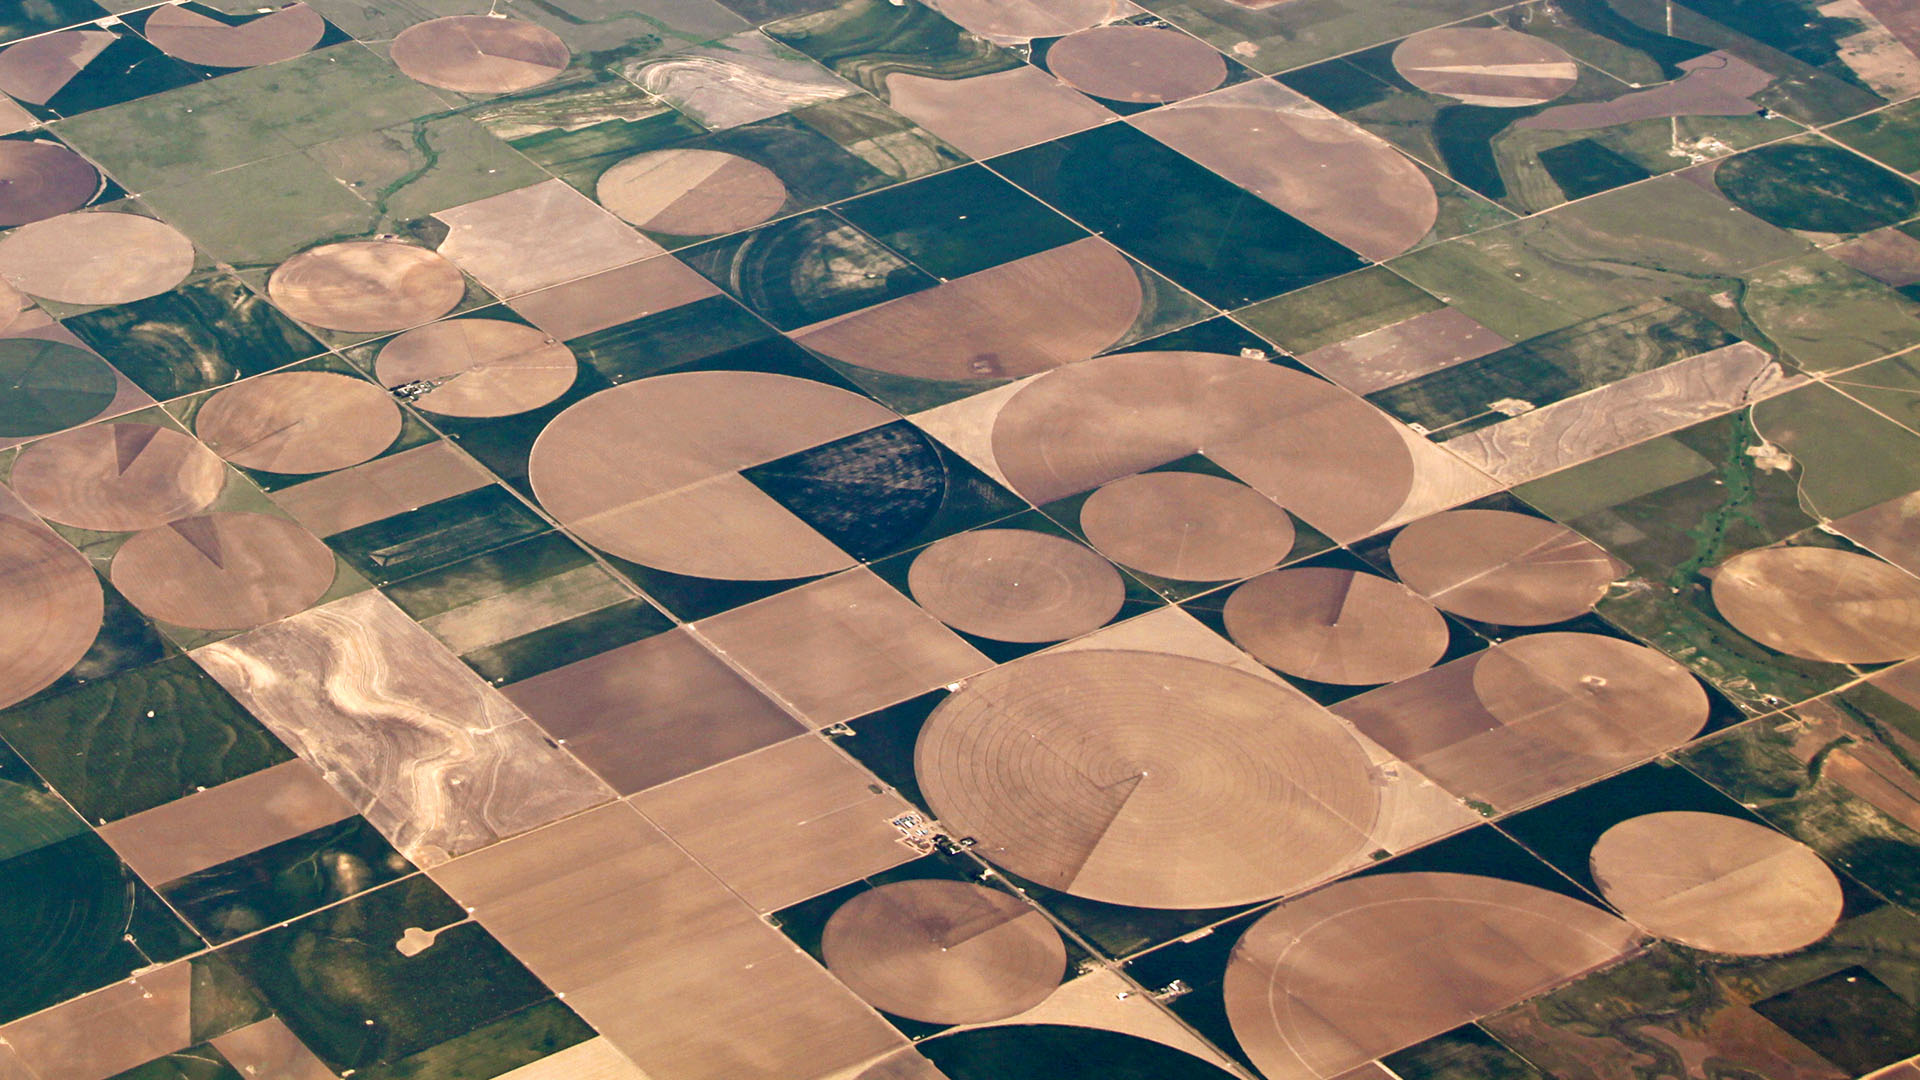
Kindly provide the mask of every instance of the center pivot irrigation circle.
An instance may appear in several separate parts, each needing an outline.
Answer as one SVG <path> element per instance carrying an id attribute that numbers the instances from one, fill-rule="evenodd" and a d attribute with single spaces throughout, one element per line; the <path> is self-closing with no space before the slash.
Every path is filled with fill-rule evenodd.
<path id="1" fill-rule="evenodd" d="M 1205 908 L 1259 901 L 1315 882 L 1347 866 L 1364 849 L 1378 809 L 1368 758 L 1355 738 L 1332 715 L 1285 687 L 1234 668 L 1181 656 L 1129 651 L 1085 650 L 1036 656 L 981 674 L 940 705 L 920 733 L 915 772 L 930 805 L 952 833 L 975 837 L 980 853 L 1016 874 L 1060 891 L 1110 903 L 1161 908 Z"/>

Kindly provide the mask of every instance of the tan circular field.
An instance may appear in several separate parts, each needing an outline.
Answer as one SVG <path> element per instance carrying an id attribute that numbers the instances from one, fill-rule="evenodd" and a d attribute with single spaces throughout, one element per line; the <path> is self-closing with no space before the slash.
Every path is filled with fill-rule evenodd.
<path id="1" fill-rule="evenodd" d="M 85 656 L 100 629 L 105 609 L 100 581 L 86 559 L 51 531 L 9 516 L 0 515 L 0 608 L 7 616 L 0 619 L 0 708 L 12 705 L 51 685 Z"/>
<path id="2" fill-rule="evenodd" d="M 162 222 L 136 214 L 81 211 L 29 223 L 0 240 L 0 274 L 21 291 L 40 298 L 71 304 L 124 304 L 168 291 L 185 279 L 196 261 L 193 245 L 183 234 Z"/>
<path id="3" fill-rule="evenodd" d="M 908 585 L 913 598 L 931 614 L 963 632 L 998 641 L 1034 643 L 1071 639 L 1103 626 L 1119 612 L 1126 596 L 1122 575 L 1097 554 L 1068 539 L 1024 529 L 983 529 L 953 535 L 929 546 L 916 557 L 909 570 Z"/>
<path id="4" fill-rule="evenodd" d="M 328 372 L 287 372 L 248 379 L 213 394 L 200 409 L 194 421 L 199 439 L 223 458 L 244 467 L 282 474 L 302 474 L 332 471 L 369 461 L 389 447 L 399 435 L 403 419 L 390 394 L 366 380 Z"/>
<path id="5" fill-rule="evenodd" d="M 77 153 L 52 141 L 0 140 L 0 226 L 22 225 L 69 212 L 86 205 L 101 189 L 102 179 L 97 170 Z"/>
<path id="6" fill-rule="evenodd" d="M 952 21 L 974 33 L 1001 43 L 1018 43 L 1045 37 L 1058 37 L 1099 25 L 1135 10 L 1123 0 L 936 0 L 930 6 Z"/>
<path id="7" fill-rule="evenodd" d="M 1247 577 L 1273 568 L 1291 551 L 1297 530 L 1288 514 L 1266 497 L 1237 481 L 1206 474 L 1173 471 L 1144 473 L 1113 481 L 1099 488 L 1082 505 L 1080 527 L 1094 547 L 1117 562 L 1143 572 L 1178 581 L 1220 581 Z"/>
<path id="8" fill-rule="evenodd" d="M 95 23 L 39 35 L 10 43 L 0 50 L 0 91 L 21 102 L 44 106 L 61 93 L 74 78 L 120 38 Z"/>
<path id="9" fill-rule="evenodd" d="M 567 68 L 572 55 L 560 38 L 549 30 L 527 21 L 484 15 L 457 15 L 436 19 L 407 28 L 392 40 L 390 59 L 410 78 L 425 84 L 465 94 L 501 94 L 526 89 L 551 80 Z"/>
<path id="10" fill-rule="evenodd" d="M 1380 576 L 1330 566 L 1277 571 L 1248 581 L 1233 592 L 1224 606 L 1223 617 L 1229 635 L 1259 661 L 1286 673 L 1319 682 L 1340 685 L 1364 685 L 1398 681 L 1430 668 L 1447 650 L 1450 634 L 1445 620 L 1436 609 L 1404 586 Z"/>
<path id="11" fill-rule="evenodd" d="M 1413 248 L 1432 232 L 1439 213 L 1439 198 L 1426 171 L 1392 145 L 1334 113 L 1314 108 L 1229 104 L 1210 100 L 1185 107 L 1152 111 L 1132 121 L 1137 127 L 1367 258 L 1383 261 Z"/>
<path id="12" fill-rule="evenodd" d="M 1869 556 L 1824 548 L 1778 547 L 1745 552 L 1723 562 L 1712 577 L 1711 596 L 1718 611 L 1734 628 L 1770 648 L 1797 657 L 1835 663 L 1880 663 L 1920 655 L 1920 579 Z"/>
<path id="13" fill-rule="evenodd" d="M 846 363 L 918 379 L 969 381 L 1019 378 L 1087 359 L 1123 340 L 1141 315 L 1145 297 L 1135 266 L 1116 248 L 1100 238 L 1089 237 L 903 296 L 847 318 L 826 322 L 795 337 L 805 347 Z"/>
<path id="14" fill-rule="evenodd" d="M 243 630 L 299 613 L 321 598 L 333 584 L 336 568 L 333 554 L 324 543 L 292 521 L 260 513 L 226 512 L 186 518 L 133 535 L 114 555 L 110 569 L 111 582 L 142 612 L 163 622 L 204 630 Z"/>
<path id="15" fill-rule="evenodd" d="M 897 415 L 859 394 L 808 380 L 753 371 L 682 372 L 638 380 L 600 392 L 565 409 L 541 433 L 530 452 L 529 481 L 541 506 L 582 539 L 618 557 L 673 573 L 729 580 L 773 580 L 813 576 L 851 567 L 856 561 L 738 475 L 739 471 L 897 420 Z"/>
<path id="16" fill-rule="evenodd" d="M 748 228 L 776 216 L 789 199 L 785 184 L 769 169 L 748 159 L 719 151 L 696 149 L 671 149 L 643 153 L 623 160 L 604 172 L 596 184 L 596 197 L 602 205 L 631 224 L 649 231 L 682 236 L 718 235 Z"/>
<path id="17" fill-rule="evenodd" d="M 1103 902 L 1157 908 L 1206 908 L 1258 901 L 1313 883 L 1349 865 L 1366 846 L 1378 805 L 1367 756 L 1344 727 L 1313 703 L 1260 677 L 1206 661 L 1156 653 L 1088 650 L 1038 654 L 973 677 L 934 711 L 916 742 L 915 772 L 929 805 L 954 835 L 975 837 L 983 857 L 1047 887 Z"/>
<path id="18" fill-rule="evenodd" d="M 1495 719 L 1534 742 L 1566 754 L 1617 763 L 1641 760 L 1674 747 L 1698 732 L 1707 722 L 1711 706 L 1704 690 L 1685 667 L 1651 648 L 1599 635 L 1578 633 L 1545 633 L 1507 640 L 1484 654 L 1473 669 L 1472 684 L 1476 697 Z"/>
<path id="19" fill-rule="evenodd" d="M 198 512 L 215 501 L 225 485 L 227 471 L 221 459 L 187 434 L 169 428 L 137 423 L 111 423 L 76 429 L 29 444 L 17 458 L 11 480 L 17 494 L 45 518 L 74 527 L 105 532 L 129 532 L 152 528 Z"/>
<path id="20" fill-rule="evenodd" d="M 1045 372 L 1021 387 L 997 414 L 990 437 L 994 460 L 1014 489 L 1039 506 L 1201 452 L 1254 488 L 1326 532 L 1364 536 L 1399 512 L 1413 488 L 1413 456 L 1391 421 L 1366 402 L 1320 379 L 1260 360 L 1198 352 L 1140 352 L 1102 356 Z"/>
<path id="21" fill-rule="evenodd" d="M 1391 58 L 1395 68 L 1408 82 L 1425 91 L 1475 105 L 1494 107 L 1520 107 L 1540 104 L 1562 96 L 1576 84 L 1580 72 L 1573 58 L 1558 46 L 1542 38 L 1512 30 L 1488 28 L 1438 28 L 1415 34 L 1397 45 Z"/>
<path id="22" fill-rule="evenodd" d="M 1045 63 L 1052 74 L 1069 85 L 1092 96 L 1132 103 L 1158 103 L 1175 101 L 1217 88 L 1227 79 L 1228 68 L 1221 54 L 1205 43 L 1178 30 L 1130 25 L 1112 25 L 1081 30 L 1057 40 L 1046 52 Z"/>
<path id="23" fill-rule="evenodd" d="M 1591 872 L 1606 899 L 1626 917 L 1655 935 L 1708 951 L 1738 955 L 1770 955 L 1798 950 L 1823 938 L 1839 920 L 1845 901 L 1836 875 L 1811 848 L 1763 825 L 1727 815 L 1695 812 L 1664 812 L 1635 817 L 1612 827 L 1598 839 L 1590 855 Z"/>
<path id="24" fill-rule="evenodd" d="M 299 253 L 278 266 L 268 280 L 267 291 L 273 302 L 294 319 L 322 328 L 350 332 L 376 332 L 402 329 L 429 322 L 451 311 L 464 297 L 467 283 L 456 265 L 434 251 L 400 242 L 358 241 L 324 245 Z"/>
<path id="25" fill-rule="evenodd" d="M 30 306 L 32 302 L 9 282 L 0 276 L 0 330 L 12 325 Z"/>
<path id="26" fill-rule="evenodd" d="M 234 27 L 181 6 L 167 5 L 155 8 L 142 27 L 141 34 L 163 52 L 192 64 L 208 67 L 243 68 L 273 63 L 303 54 L 321 41 L 327 29 L 323 18 L 305 3 L 294 3 Z"/>
<path id="27" fill-rule="evenodd" d="M 895 1015 L 933 1024 L 984 1023 L 1016 1015 L 1040 1003 L 1061 983 L 1068 957 L 1060 935 L 1041 913 L 1014 896 L 978 885 L 946 880 L 911 880 L 884 885 L 853 897 L 837 909 L 824 928 L 820 947 L 828 970 L 871 1005 Z"/>
<path id="28" fill-rule="evenodd" d="M 1485 622 L 1511 626 L 1544 625 L 1573 619 L 1589 611 L 1626 567 L 1585 537 L 1556 522 L 1508 511 L 1469 509 L 1444 512 L 1409 525 L 1391 542 L 1389 557 L 1395 573 L 1410 587 L 1444 610 Z"/>
<path id="29" fill-rule="evenodd" d="M 1554 987 L 1626 953 L 1637 940 L 1633 927 L 1602 909 L 1554 892 L 1504 880 L 1459 874 L 1420 872 L 1350 878 L 1279 906 L 1251 926 L 1233 949 L 1222 986 L 1227 1015 L 1235 1035 L 1256 1067 L 1268 1077 L 1331 1077 Z"/>
<path id="30" fill-rule="evenodd" d="M 578 366 L 571 349 L 537 328 L 515 322 L 475 318 L 434 323 L 405 332 L 386 344 L 376 357 L 375 376 L 390 389 L 418 381 L 434 382 L 436 386 L 413 400 L 417 406 L 430 412 L 461 417 L 490 417 L 511 415 L 544 406 L 563 395 L 577 377 Z"/>

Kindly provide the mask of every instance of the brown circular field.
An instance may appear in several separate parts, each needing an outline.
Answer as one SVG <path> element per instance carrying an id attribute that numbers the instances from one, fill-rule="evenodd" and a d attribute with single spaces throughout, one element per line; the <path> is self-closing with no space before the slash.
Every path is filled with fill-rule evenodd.
<path id="1" fill-rule="evenodd" d="M 1393 517 L 1410 495 L 1414 478 L 1413 457 L 1392 422 L 1365 401 L 1312 376 L 1259 360 L 1198 352 L 1140 352 L 1098 357 L 1045 372 L 1020 388 L 997 414 L 991 436 L 993 458 L 1014 489 L 1039 506 L 1202 451 L 1255 489 L 1324 531 L 1361 537 Z"/>
<path id="2" fill-rule="evenodd" d="M 1053 889 L 1108 903 L 1159 908 L 1206 908 L 1258 901 L 1313 883 L 1347 866 L 1364 848 L 1378 808 L 1369 762 L 1356 740 L 1333 717 L 1302 697 L 1258 676 L 1207 661 L 1147 652 L 1086 650 L 1038 654 L 973 677 L 932 713 L 916 744 L 915 773 L 932 809 L 954 835 L 976 837 L 980 854 L 1015 873 Z"/>
<path id="3" fill-rule="evenodd" d="M 1393 682 L 1428 669 L 1441 658 L 1449 644 L 1448 626 L 1437 610 L 1402 585 L 1383 577 L 1330 566 L 1277 571 L 1251 580 L 1237 588 L 1224 605 L 1223 618 L 1230 636 L 1257 660 L 1288 674 L 1328 684 L 1359 685 Z"/>
<path id="4" fill-rule="evenodd" d="M 1095 491 L 1081 507 L 1080 526 L 1092 545 L 1119 563 L 1150 574 L 1177 581 L 1219 581 L 1247 577 L 1274 568 L 1292 549 L 1296 530 L 1288 514 L 1266 497 L 1239 482 L 1207 474 L 1180 472 L 1150 472 L 1114 480 Z"/>
<path id="5" fill-rule="evenodd" d="M 474 318 L 434 323 L 405 332 L 383 346 L 376 359 L 375 376 L 389 388 L 426 380 L 438 385 L 413 400 L 418 407 L 438 414 L 465 417 L 506 416 L 535 409 L 560 397 L 575 381 L 578 365 L 570 349 L 539 329 L 516 322 Z"/>
<path id="6" fill-rule="evenodd" d="M 51 141 L 0 140 L 0 227 L 26 224 L 69 212 L 86 205 L 101 190 L 102 178 L 92 165 L 72 150 Z"/>
<path id="7" fill-rule="evenodd" d="M 186 518 L 135 534 L 113 555 L 110 580 L 141 612 L 161 621 L 195 629 L 236 630 L 252 628 L 302 611 L 322 597 L 333 584 L 336 568 L 333 554 L 324 543 L 292 521 L 260 513 L 226 512 Z"/>
<path id="8" fill-rule="evenodd" d="M 774 217 L 788 201 L 788 190 L 776 174 L 756 162 L 729 153 L 697 149 L 671 149 L 643 153 L 621 161 L 602 174 L 596 185 L 596 197 L 603 206 L 633 225 L 649 231 L 682 236 L 716 235 L 745 229 Z"/>
<path id="9" fill-rule="evenodd" d="M 916 557 L 908 573 L 909 592 L 924 609 L 956 629 L 993 640 L 1026 643 L 1056 641 L 1076 637 L 1105 625 L 1119 612 L 1126 596 L 1122 575 L 1100 556 L 1068 539 L 1023 529 L 984 529 L 961 533 L 932 544 Z"/>
<path id="10" fill-rule="evenodd" d="M 1082 92 L 1108 100 L 1138 103 L 1174 102 L 1219 87 L 1229 73 L 1223 56 L 1204 42 L 1174 29 L 1114 24 L 1075 32 L 1055 42 L 1046 52 L 1045 63 L 1053 75 Z"/>
<path id="11" fill-rule="evenodd" d="M 183 281 L 194 266 L 195 254 L 190 240 L 169 225 L 140 215 L 106 212 L 65 214 L 26 225 L 0 240 L 0 274 L 23 292 L 46 299 L 71 304 L 123 304 L 165 292 Z"/>
<path id="12" fill-rule="evenodd" d="M 567 68 L 572 56 L 560 38 L 549 30 L 527 21 L 486 15 L 456 15 L 428 21 L 405 29 L 391 42 L 390 57 L 403 73 L 419 82 L 465 94 L 500 94 L 526 89 L 551 80 Z"/>
<path id="13" fill-rule="evenodd" d="M 1712 600 L 1722 616 L 1736 629 L 1768 647 L 1793 656 L 1834 663 L 1880 663 L 1920 655 L 1920 580 L 1886 563 L 1864 555 L 1830 549 L 1778 547 L 1746 552 L 1723 562 L 1712 577 Z"/>
<path id="14" fill-rule="evenodd" d="M 1268 1077 L 1330 1077 L 1566 982 L 1627 952 L 1637 940 L 1633 927 L 1596 906 L 1525 884 L 1463 874 L 1420 872 L 1349 878 L 1276 908 L 1249 927 L 1231 953 L 1222 990 L 1233 1033 L 1257 1068 Z"/>
<path id="15" fill-rule="evenodd" d="M 820 948 L 827 968 L 867 1003 L 892 1014 L 934 1024 L 984 1023 L 1016 1015 L 1040 1003 L 1061 983 L 1068 957 L 1060 935 L 1040 912 L 1014 896 L 974 884 L 943 880 L 913 880 L 887 884 L 857 895 L 839 907 L 824 927 Z"/>
<path id="16" fill-rule="evenodd" d="M 1046 37 L 1058 37 L 1099 25 L 1124 13 L 1128 8 L 1115 0 L 938 0 L 932 6 L 948 19 L 981 36 L 1003 43 L 1020 43 Z"/>
<path id="17" fill-rule="evenodd" d="M 740 470 L 897 420 L 897 415 L 861 395 L 805 379 L 756 372 L 718 371 L 671 374 L 636 380 L 593 395 L 563 410 L 541 433 L 531 451 L 528 479 L 541 506 L 584 540 L 616 556 L 672 573 L 730 580 L 773 580 L 813 576 L 851 567 L 856 561 L 738 475 Z"/>
<path id="18" fill-rule="evenodd" d="M 109 30 L 93 25 L 43 34 L 10 44 L 0 50 L 0 91 L 20 101 L 44 106 L 119 38 Z"/>
<path id="19" fill-rule="evenodd" d="M 105 532 L 131 532 L 156 527 L 197 512 L 211 504 L 224 487 L 227 473 L 223 461 L 193 438 L 174 429 L 138 423 L 111 423 L 76 429 L 29 444 L 17 458 L 11 480 L 17 494 L 45 518 L 74 527 Z"/>
<path id="20" fill-rule="evenodd" d="M 48 529 L 0 514 L 0 611 L 7 613 L 0 620 L 0 708 L 12 705 L 51 685 L 85 656 L 101 626 L 104 610 L 101 582 L 85 558 Z"/>
<path id="21" fill-rule="evenodd" d="M 0 276 L 0 331 L 11 325 L 31 306 L 31 301 Z"/>
<path id="22" fill-rule="evenodd" d="M 165 5 L 152 10 L 140 33 L 162 51 L 185 62 L 206 67 L 243 68 L 273 63 L 303 54 L 319 43 L 327 30 L 323 18 L 305 3 L 293 3 L 273 12 L 233 26 L 180 6 Z"/>
<path id="23" fill-rule="evenodd" d="M 1541 104 L 1565 94 L 1578 80 L 1578 66 L 1568 53 L 1547 40 L 1517 31 L 1487 28 L 1439 28 L 1418 33 L 1400 43 L 1391 55 L 1394 67 L 1408 82 L 1429 93 L 1450 97 L 1467 104 L 1494 107 L 1519 107 Z"/>
<path id="24" fill-rule="evenodd" d="M 1388 553 L 1395 573 L 1410 587 L 1442 609 L 1472 619 L 1509 626 L 1543 625 L 1569 620 L 1588 612 L 1625 568 L 1590 540 L 1555 522 L 1507 511 L 1468 509 L 1440 513 L 1407 526 L 1392 542 Z"/>
<path id="25" fill-rule="evenodd" d="M 1584 757 L 1619 762 L 1644 759 L 1674 747 L 1698 732 L 1708 719 L 1710 707 L 1705 691 L 1687 669 L 1660 653 L 1640 645 L 1598 635 L 1578 633 L 1545 633 L 1507 640 L 1481 656 L 1472 673 L 1474 695 L 1495 719 L 1537 744 Z"/>
<path id="26" fill-rule="evenodd" d="M 1597 841 L 1590 856 L 1591 872 L 1605 897 L 1626 917 L 1655 935 L 1703 950 L 1734 955 L 1770 955 L 1798 950 L 1823 938 L 1839 920 L 1845 900 L 1838 879 L 1818 854 L 1803 844 L 1761 824 L 1722 814 L 1691 812 L 1664 812 L 1635 817 L 1612 827 Z"/>
<path id="27" fill-rule="evenodd" d="M 194 423 L 199 439 L 225 459 L 243 467 L 285 475 L 333 471 L 371 460 L 391 445 L 401 432 L 402 416 L 392 397 L 378 386 L 356 377 L 326 372 L 287 372 L 248 379 L 215 393 L 199 410 Z"/>
<path id="28" fill-rule="evenodd" d="M 1381 262 L 1412 248 L 1432 232 L 1439 213 L 1438 195 L 1424 170 L 1391 145 L 1332 112 L 1314 109 L 1209 102 L 1149 113 L 1133 121 L 1139 128 L 1362 255 Z"/>
<path id="29" fill-rule="evenodd" d="M 1143 310 L 1144 294 L 1135 266 L 1116 248 L 1100 238 L 1089 237 L 904 296 L 843 319 L 831 321 L 795 336 L 805 347 L 846 363 L 919 379 L 966 381 L 1019 378 L 1087 359 L 1119 342 L 1135 324 Z"/>
<path id="30" fill-rule="evenodd" d="M 296 255 L 279 265 L 268 279 L 268 295 L 286 314 L 314 326 L 348 332 L 380 332 L 416 326 L 444 315 L 458 305 L 466 292 L 466 281 L 456 265 L 434 251 L 399 242 L 357 241 L 320 246 Z"/>

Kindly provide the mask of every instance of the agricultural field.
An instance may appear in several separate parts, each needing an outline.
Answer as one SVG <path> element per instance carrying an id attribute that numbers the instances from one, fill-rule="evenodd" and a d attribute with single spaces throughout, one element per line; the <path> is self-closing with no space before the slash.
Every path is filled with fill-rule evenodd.
<path id="1" fill-rule="evenodd" d="M 1920 1063 L 1920 13 L 1894 0 L 317 0 L 0 0 L 0 1080 L 1910 1080 Z"/>

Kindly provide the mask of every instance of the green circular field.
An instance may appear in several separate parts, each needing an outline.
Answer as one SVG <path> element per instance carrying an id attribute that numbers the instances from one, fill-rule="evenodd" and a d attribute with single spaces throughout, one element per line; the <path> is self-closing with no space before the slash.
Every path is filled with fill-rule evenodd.
<path id="1" fill-rule="evenodd" d="M 952 1080 L 1068 1080 L 1074 1078 L 1109 1080 L 1231 1080 L 1226 1072 L 1198 1058 L 1146 1039 L 1099 1029 L 1050 1025 L 984 1027 L 948 1034 L 920 1043 L 918 1049 Z"/>
<path id="2" fill-rule="evenodd" d="M 1904 221 L 1920 210 L 1920 199 L 1912 182 L 1847 150 L 1831 146 L 1775 145 L 1740 154 L 1720 164 L 1714 181 L 1729 199 L 1771 224 L 1784 228 L 1823 233 L 1859 233 Z"/>
<path id="3" fill-rule="evenodd" d="M 47 434 L 80 424 L 102 412 L 117 394 L 117 382 L 113 368 L 86 349 L 63 343 L 26 338 L 0 339 L 0 437 L 20 437 Z"/>

